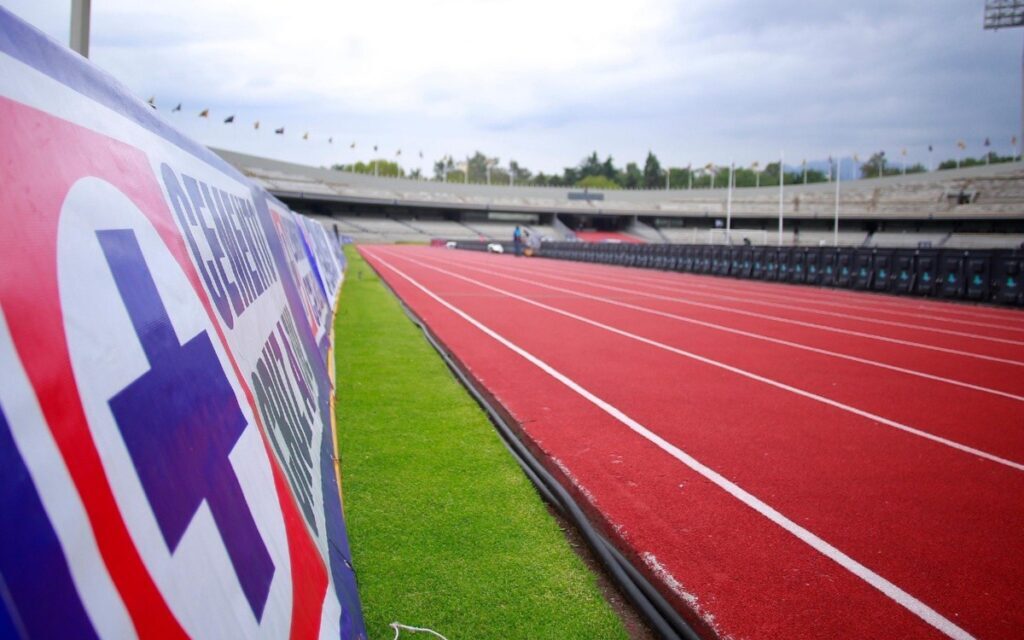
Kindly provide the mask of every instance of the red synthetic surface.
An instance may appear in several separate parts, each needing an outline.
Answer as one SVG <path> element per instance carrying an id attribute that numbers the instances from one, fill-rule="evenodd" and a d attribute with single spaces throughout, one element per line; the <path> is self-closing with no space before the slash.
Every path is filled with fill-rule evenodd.
<path id="1" fill-rule="evenodd" d="M 625 553 L 644 563 L 669 597 L 707 632 L 732 637 L 942 637 L 942 633 L 907 608 L 630 429 L 584 397 L 423 292 L 396 270 L 532 355 L 933 610 L 940 617 L 978 637 L 1018 637 L 1024 625 L 1024 446 L 1024 314 L 1015 311 L 766 283 L 418 247 L 362 247 L 363 256 L 520 424 L 535 450 L 544 454 Z M 578 316 L 570 317 L 511 296 L 519 296 Z"/>
<path id="2" fill-rule="evenodd" d="M 587 242 L 603 242 L 610 241 L 626 243 L 644 243 L 643 239 L 621 232 L 591 231 L 576 231 L 574 232 L 578 239 Z"/>

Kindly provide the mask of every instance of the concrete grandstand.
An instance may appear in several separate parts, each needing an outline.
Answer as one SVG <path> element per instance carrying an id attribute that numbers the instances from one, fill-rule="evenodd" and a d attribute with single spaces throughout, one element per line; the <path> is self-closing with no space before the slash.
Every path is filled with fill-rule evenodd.
<path id="1" fill-rule="evenodd" d="M 782 208 L 785 222 L 781 244 L 778 233 L 779 196 L 777 186 L 733 190 L 730 233 L 726 233 L 727 189 L 586 191 L 578 189 L 525 186 L 494 186 L 380 177 L 301 165 L 221 150 L 214 151 L 290 206 L 337 225 L 338 232 L 366 242 L 424 241 L 430 238 L 508 240 L 516 223 L 542 238 L 556 240 L 574 239 L 573 229 L 621 233 L 644 242 L 695 244 L 754 244 L 796 246 L 856 246 L 869 247 L 1020 248 L 1024 242 L 1024 162 L 843 182 L 839 192 L 839 231 L 835 234 L 836 184 L 786 185 Z"/>

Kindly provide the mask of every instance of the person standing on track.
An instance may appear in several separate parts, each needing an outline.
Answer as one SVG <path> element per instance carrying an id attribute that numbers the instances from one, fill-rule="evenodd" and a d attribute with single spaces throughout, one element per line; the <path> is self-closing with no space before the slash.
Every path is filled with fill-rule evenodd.
<path id="1" fill-rule="evenodd" d="M 514 253 L 517 257 L 522 255 L 522 231 L 519 225 L 516 226 L 513 232 L 513 237 Z"/>

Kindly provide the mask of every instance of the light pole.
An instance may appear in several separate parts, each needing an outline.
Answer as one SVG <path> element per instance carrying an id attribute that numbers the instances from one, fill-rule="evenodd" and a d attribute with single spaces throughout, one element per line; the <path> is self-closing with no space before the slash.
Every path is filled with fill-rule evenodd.
<path id="1" fill-rule="evenodd" d="M 1024 0 L 986 0 L 983 26 L 984 30 L 997 30 L 1001 28 L 1008 28 L 1024 26 Z M 1022 83 L 1021 88 L 1022 92 L 1021 113 L 1021 135 L 1019 139 L 1021 146 L 1018 151 L 1024 156 L 1024 51 L 1022 51 Z"/>
<path id="2" fill-rule="evenodd" d="M 70 48 L 88 59 L 89 53 L 90 32 L 91 14 L 91 0 L 72 0 L 70 32 Z"/>
<path id="3" fill-rule="evenodd" d="M 840 210 L 840 196 L 841 174 L 841 157 L 839 157 L 836 162 L 835 201 L 834 226 L 834 239 L 833 244 L 836 248 L 838 245 L 839 216 Z"/>
<path id="4" fill-rule="evenodd" d="M 778 246 L 782 246 L 783 223 L 784 183 L 784 173 L 783 154 L 780 150 L 779 175 L 779 210 L 778 233 Z"/>
<path id="5" fill-rule="evenodd" d="M 727 245 L 731 246 L 731 225 L 732 203 L 732 194 L 734 183 L 734 162 L 731 160 L 730 165 L 728 182 L 727 201 L 726 237 Z"/>

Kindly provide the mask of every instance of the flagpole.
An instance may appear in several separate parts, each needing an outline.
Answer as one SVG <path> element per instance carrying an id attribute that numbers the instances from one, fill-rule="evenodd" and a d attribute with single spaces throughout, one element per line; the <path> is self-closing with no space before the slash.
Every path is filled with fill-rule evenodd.
<path id="1" fill-rule="evenodd" d="M 835 203 L 834 226 L 834 239 L 833 243 L 834 247 L 838 247 L 839 216 L 840 208 L 840 195 L 841 173 L 841 156 L 836 160 Z"/>
<path id="2" fill-rule="evenodd" d="M 779 181 L 780 179 L 779 190 L 779 209 L 778 238 L 778 246 L 782 247 L 783 235 L 783 216 L 784 188 L 784 173 L 783 154 L 780 150 Z"/>

